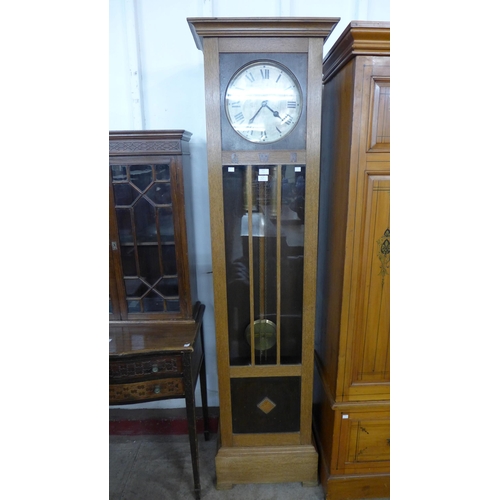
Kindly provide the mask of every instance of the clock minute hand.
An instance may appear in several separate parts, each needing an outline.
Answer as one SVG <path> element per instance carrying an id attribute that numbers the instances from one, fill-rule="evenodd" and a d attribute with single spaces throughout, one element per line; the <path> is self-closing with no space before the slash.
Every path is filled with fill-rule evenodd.
<path id="1" fill-rule="evenodd" d="M 263 102 L 263 106 L 267 107 L 273 114 L 274 116 L 280 118 L 278 119 L 282 120 L 281 116 L 280 116 L 278 111 L 275 111 L 267 105 L 267 101 L 265 101 L 265 105 Z"/>
<path id="2" fill-rule="evenodd" d="M 249 122 L 247 123 L 252 124 L 255 118 L 261 110 L 263 107 L 267 106 L 267 101 L 263 101 L 260 108 L 257 111 L 254 115 L 249 121 Z"/>

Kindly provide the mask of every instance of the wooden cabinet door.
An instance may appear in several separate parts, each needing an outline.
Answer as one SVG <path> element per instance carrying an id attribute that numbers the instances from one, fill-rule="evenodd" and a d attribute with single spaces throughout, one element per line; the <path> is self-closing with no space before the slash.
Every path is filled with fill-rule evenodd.
<path id="1" fill-rule="evenodd" d="M 390 94 L 388 58 L 371 58 L 364 61 L 359 61 L 357 78 L 362 82 L 362 93 L 358 103 L 359 123 L 354 125 L 359 127 L 358 160 L 351 183 L 351 191 L 354 202 L 351 209 L 350 222 L 352 238 L 348 243 L 352 251 L 349 276 L 351 295 L 347 326 L 347 347 L 349 354 L 346 358 L 344 377 L 344 401 L 389 399 L 390 362 L 389 321 L 390 286 L 389 277 L 390 251 L 390 229 L 389 98 Z"/>
<path id="2" fill-rule="evenodd" d="M 335 418 L 339 420 L 336 428 L 340 428 L 338 444 L 339 448 L 337 466 L 332 469 L 333 474 L 380 472 L 389 472 L 390 450 L 390 425 L 389 410 L 378 411 L 374 410 L 357 410 L 345 412 L 338 411 Z"/>

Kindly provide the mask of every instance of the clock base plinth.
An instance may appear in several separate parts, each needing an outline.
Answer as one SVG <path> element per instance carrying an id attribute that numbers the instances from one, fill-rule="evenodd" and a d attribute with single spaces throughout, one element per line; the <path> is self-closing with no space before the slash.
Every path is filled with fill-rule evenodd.
<path id="1" fill-rule="evenodd" d="M 313 445 L 296 445 L 292 446 L 246 447 L 220 447 L 215 458 L 216 472 L 216 489 L 229 489 L 235 484 L 300 482 L 305 486 L 316 486 L 318 482 L 318 453 Z"/>

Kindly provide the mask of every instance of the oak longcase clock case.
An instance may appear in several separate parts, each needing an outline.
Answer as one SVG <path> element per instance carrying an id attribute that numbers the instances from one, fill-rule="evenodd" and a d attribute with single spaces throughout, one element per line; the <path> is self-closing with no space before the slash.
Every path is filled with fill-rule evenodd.
<path id="1" fill-rule="evenodd" d="M 217 488 L 227 488 L 236 483 L 301 481 L 306 484 L 316 484 L 318 457 L 312 438 L 312 396 L 319 174 L 322 54 L 324 41 L 338 22 L 338 18 L 248 18 L 189 18 L 188 22 L 198 48 L 204 52 L 210 207 L 220 409 L 220 444 L 216 458 Z"/>

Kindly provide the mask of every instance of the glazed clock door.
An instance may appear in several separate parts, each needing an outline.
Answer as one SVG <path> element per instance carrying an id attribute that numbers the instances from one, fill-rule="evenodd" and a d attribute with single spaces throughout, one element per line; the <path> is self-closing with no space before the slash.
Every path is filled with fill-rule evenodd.
<path id="1" fill-rule="evenodd" d="M 249 165 L 245 166 L 223 166 L 224 216 L 227 288 L 227 299 L 230 364 L 234 366 L 269 365 L 273 366 L 301 364 L 302 330 L 304 247 L 305 165 Z"/>
<path id="2" fill-rule="evenodd" d="M 242 368 L 241 374 L 246 376 L 231 378 L 232 422 L 233 432 L 237 434 L 300 432 L 301 391 L 300 366 L 302 362 L 304 245 L 304 222 L 306 169 L 304 165 L 243 165 L 223 166 L 224 231 L 227 292 L 228 342 L 230 365 L 233 369 Z M 288 376 L 286 367 L 295 372 L 296 376 Z M 270 371 L 257 371 L 267 366 Z M 266 376 L 253 378 L 258 373 Z"/>

